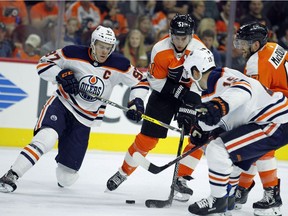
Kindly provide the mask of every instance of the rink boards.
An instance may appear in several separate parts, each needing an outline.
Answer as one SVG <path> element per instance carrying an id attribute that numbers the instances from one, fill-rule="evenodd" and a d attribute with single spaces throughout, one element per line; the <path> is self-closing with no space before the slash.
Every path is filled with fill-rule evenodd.
<path id="1" fill-rule="evenodd" d="M 40 79 L 37 74 L 35 63 L 13 62 L 9 60 L 0 59 L 0 135 L 0 146 L 19 147 L 25 146 L 30 142 L 33 135 L 33 129 L 40 111 L 45 102 L 52 94 L 56 87 L 49 83 Z M 135 136 L 140 130 L 140 124 L 136 124 L 128 120 L 123 112 L 116 108 L 108 106 L 105 114 L 105 118 L 100 128 L 92 128 L 92 131 L 89 144 L 89 149 L 94 149 L 108 151 L 126 151 L 134 140 Z M 173 131 L 169 131 L 167 139 L 161 140 L 153 152 L 158 153 L 176 154 L 179 141 L 179 134 Z M 110 100 L 120 104 L 126 106 L 128 100 L 129 90 L 126 86 L 115 86 Z M 276 152 L 278 159 L 284 160 L 288 160 L 288 154 L 286 154 L 288 147 L 286 146 Z M 177 126 L 175 121 L 171 125 Z"/>

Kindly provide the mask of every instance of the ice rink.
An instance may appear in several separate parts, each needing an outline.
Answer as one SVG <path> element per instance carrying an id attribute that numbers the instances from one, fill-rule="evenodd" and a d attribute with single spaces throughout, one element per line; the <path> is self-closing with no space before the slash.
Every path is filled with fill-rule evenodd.
<path id="1" fill-rule="evenodd" d="M 188 183 L 194 191 L 194 194 L 187 203 L 181 203 L 174 201 L 170 208 L 155 209 L 145 207 L 144 200 L 153 198 L 166 200 L 169 195 L 174 166 L 156 175 L 150 173 L 139 167 L 115 192 L 105 192 L 107 179 L 116 172 L 124 157 L 124 153 L 120 153 L 93 151 L 88 152 L 79 173 L 80 177 L 76 183 L 70 188 L 58 188 L 56 181 L 55 172 L 56 164 L 54 159 L 57 152 L 53 150 L 41 158 L 39 162 L 20 179 L 18 184 L 18 188 L 15 192 L 8 194 L 0 193 L 0 216 L 123 216 L 157 216 L 161 215 L 170 216 L 184 216 L 191 215 L 188 211 L 188 205 L 203 198 L 208 196 L 210 188 L 208 183 L 206 159 L 203 158 L 193 175 L 194 179 Z M 281 194 L 283 203 L 282 210 L 282 216 L 288 216 L 288 162 L 284 162 L 278 161 L 278 175 L 281 179 Z M 263 190 L 258 176 L 255 177 L 256 184 L 249 196 L 247 204 L 242 207 L 244 209 L 232 212 L 234 216 L 248 216 L 253 215 L 252 203 L 261 199 L 263 194 Z M 2 176 L 7 171 L 18 155 L 21 149 L 15 148 L 0 148 L 0 174 Z M 151 154 L 147 157 L 157 165 L 163 165 L 176 157 L 173 155 L 167 155 Z M 127 199 L 136 201 L 136 204 L 125 204 Z"/>

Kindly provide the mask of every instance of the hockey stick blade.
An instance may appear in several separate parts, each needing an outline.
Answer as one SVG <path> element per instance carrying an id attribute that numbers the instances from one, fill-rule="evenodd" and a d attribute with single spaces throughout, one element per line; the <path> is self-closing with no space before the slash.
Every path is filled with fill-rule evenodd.
<path id="1" fill-rule="evenodd" d="M 167 208 L 171 207 L 172 203 L 172 200 L 168 199 L 169 200 L 159 200 L 149 199 L 145 201 L 145 203 L 146 207 L 151 208 Z"/>

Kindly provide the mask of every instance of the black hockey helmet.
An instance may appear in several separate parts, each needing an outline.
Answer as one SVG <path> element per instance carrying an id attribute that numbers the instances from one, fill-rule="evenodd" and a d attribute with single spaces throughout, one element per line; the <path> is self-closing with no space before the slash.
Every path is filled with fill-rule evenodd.
<path id="1" fill-rule="evenodd" d="M 259 41 L 260 45 L 260 47 L 264 46 L 267 42 L 268 38 L 268 28 L 264 25 L 258 22 L 250 22 L 252 23 L 245 24 L 240 27 L 236 34 L 235 40 L 236 39 L 241 40 L 250 41 L 254 43 L 255 41 Z"/>
<path id="2" fill-rule="evenodd" d="M 183 15 L 177 13 L 173 18 L 170 23 L 170 33 L 174 35 L 184 36 L 185 35 L 190 35 L 194 33 L 194 25 L 195 25 L 194 21 L 190 16 L 189 14 Z"/>

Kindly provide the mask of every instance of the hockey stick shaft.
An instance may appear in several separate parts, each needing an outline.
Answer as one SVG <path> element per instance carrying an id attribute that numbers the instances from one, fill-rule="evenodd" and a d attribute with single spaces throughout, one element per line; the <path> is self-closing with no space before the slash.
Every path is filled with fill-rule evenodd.
<path id="1" fill-rule="evenodd" d="M 176 183 L 177 179 L 178 172 L 179 166 L 179 162 L 180 161 L 176 162 L 173 174 L 172 183 L 170 187 L 170 192 L 169 196 L 167 200 L 156 200 L 150 199 L 146 200 L 145 205 L 150 208 L 152 207 L 159 208 L 167 207 L 171 206 L 173 200 L 175 188 Z M 178 158 L 181 154 L 184 140 L 184 126 L 182 126 L 182 131 L 180 135 L 180 139 L 178 148 L 177 152 L 177 156 Z"/>
<path id="2" fill-rule="evenodd" d="M 163 127 L 167 129 L 168 129 L 181 133 L 181 130 L 178 128 L 177 128 L 165 123 L 151 117 L 144 114 L 143 115 L 142 113 L 141 118 L 145 120 L 153 123 Z M 85 92 L 87 94 L 91 96 L 91 97 L 95 97 L 102 102 L 106 104 L 108 104 L 112 106 L 122 110 L 126 112 L 129 111 L 129 108 L 123 106 L 109 100 L 101 97 L 94 94 L 89 93 Z"/>
<path id="3" fill-rule="evenodd" d="M 161 172 L 174 164 L 178 162 L 182 159 L 186 157 L 193 152 L 202 147 L 202 145 L 200 146 L 196 146 L 193 148 L 192 148 L 181 155 L 180 155 L 173 160 L 166 164 L 162 166 L 158 166 L 149 161 L 147 158 L 140 154 L 141 153 L 135 152 L 133 155 L 133 159 L 141 166 L 148 171 L 154 174 L 157 174 Z"/>

